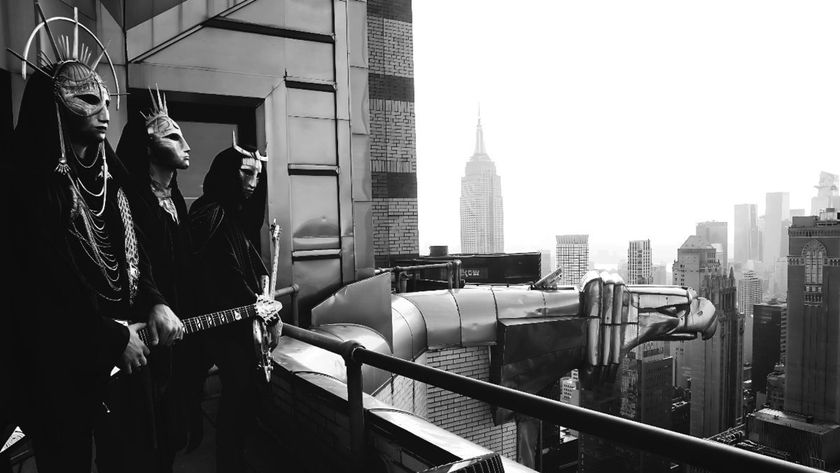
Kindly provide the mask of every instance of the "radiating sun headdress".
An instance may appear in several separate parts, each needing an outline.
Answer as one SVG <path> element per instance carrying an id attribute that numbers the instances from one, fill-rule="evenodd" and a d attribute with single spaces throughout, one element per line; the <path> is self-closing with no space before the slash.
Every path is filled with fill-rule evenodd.
<path id="1" fill-rule="evenodd" d="M 46 18 L 40 6 L 36 1 L 36 9 L 41 20 L 30 34 L 22 54 L 8 50 L 22 61 L 22 76 L 26 80 L 28 66 L 50 80 L 55 107 L 60 147 L 60 153 L 55 171 L 66 178 L 72 195 L 72 206 L 69 232 L 79 241 L 85 254 L 99 268 L 108 289 L 98 289 L 100 296 L 116 301 L 127 282 L 129 299 L 133 301 L 138 291 L 139 261 L 136 237 L 128 201 L 122 189 L 117 188 L 116 199 L 119 214 L 122 221 L 127 281 L 122 276 L 111 233 L 106 229 L 104 214 L 111 185 L 104 142 L 100 142 L 95 157 L 91 160 L 84 156 L 76 156 L 72 146 L 67 145 L 60 109 L 62 106 L 68 113 L 81 117 L 89 117 L 98 113 L 107 106 L 108 96 L 116 96 L 116 104 L 119 109 L 119 84 L 114 66 L 105 47 L 92 31 L 78 21 L 78 10 L 74 8 L 73 18 L 61 17 Z M 52 49 L 53 57 L 43 50 L 38 54 L 38 65 L 28 59 L 34 38 L 42 30 L 45 34 Z M 108 61 L 117 92 L 110 95 L 96 69 L 103 57 Z M 51 32 L 50 23 L 69 22 L 73 29 L 72 39 L 64 34 L 57 39 Z M 85 182 L 66 161 L 68 152 L 73 154 L 78 170 L 100 170 Z M 100 49 L 100 53 L 94 57 L 93 50 L 79 41 L 80 29 L 88 34 Z"/>
<path id="2" fill-rule="evenodd" d="M 94 115 L 105 107 L 108 96 L 116 96 L 116 108 L 119 109 L 119 83 L 114 66 L 105 47 L 95 34 L 78 20 L 78 9 L 74 7 L 74 18 L 60 17 L 46 18 L 40 5 L 36 1 L 36 9 L 41 20 L 36 26 L 28 38 L 22 55 L 10 49 L 7 50 L 22 61 L 22 77 L 27 78 L 27 66 L 51 80 L 55 97 L 57 118 L 60 125 L 59 103 L 69 112 L 82 117 Z M 36 35 L 43 29 L 53 52 L 53 58 L 44 51 L 40 51 L 37 65 L 29 60 L 30 49 Z M 110 68 L 117 92 L 111 95 L 100 77 L 95 70 L 104 56 Z M 73 24 L 73 38 L 63 35 L 56 39 L 50 28 L 50 22 L 65 22 Z M 66 148 L 63 130 L 59 125 L 61 152 L 56 171 L 65 174 L 69 171 L 66 159 Z M 94 58 L 92 49 L 79 41 L 80 29 L 88 34 L 100 49 L 100 53 Z"/>
<path id="3" fill-rule="evenodd" d="M 148 136 L 155 136 L 162 138 L 172 134 L 183 135 L 180 127 L 169 115 L 165 94 L 162 94 L 156 84 L 154 93 L 150 88 L 149 91 L 152 105 L 148 113 L 139 112 L 143 118 Z"/>

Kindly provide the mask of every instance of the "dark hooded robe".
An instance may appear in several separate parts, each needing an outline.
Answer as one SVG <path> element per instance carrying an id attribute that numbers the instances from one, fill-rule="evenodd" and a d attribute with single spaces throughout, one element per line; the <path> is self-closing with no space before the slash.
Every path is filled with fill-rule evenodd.
<path id="1" fill-rule="evenodd" d="M 103 404 L 105 388 L 111 370 L 120 360 L 129 338 L 129 330 L 114 318 L 145 322 L 152 307 L 165 301 L 155 286 L 142 244 L 137 249 L 139 259 L 136 297 L 130 297 L 126 236 L 125 209 L 121 209 L 117 191 L 126 181 L 126 173 L 107 141 L 103 144 L 110 178 L 102 220 L 110 253 L 114 256 L 118 286 L 110 285 L 100 267 L 87 252 L 82 236 L 73 231 L 73 219 L 81 218 L 74 210 L 74 197 L 68 176 L 55 172 L 60 156 L 59 124 L 52 79 L 36 73 L 27 81 L 11 150 L 3 159 L 14 160 L 16 176 L 8 179 L 14 198 L 3 202 L 9 217 L 10 245 L 3 249 L 10 264 L 9 293 L 15 295 L 9 302 L 11 306 L 3 315 L 4 329 L 12 333 L 10 350 L 14 355 L 9 374 L 14 419 L 32 440 L 39 472 L 90 471 L 91 433 L 105 411 Z M 98 189 L 99 165 L 86 170 L 69 155 L 70 175 L 79 177 L 84 184 Z"/>
<path id="2" fill-rule="evenodd" d="M 244 199 L 239 174 L 243 156 L 233 148 L 228 148 L 216 156 L 204 180 L 202 196 L 190 207 L 190 219 L 199 271 L 203 286 L 201 311 L 208 312 L 242 306 L 255 302 L 261 290 L 261 277 L 268 274 L 259 254 L 259 232 L 264 220 L 267 187 L 264 166 L 256 190 L 248 200 Z M 257 374 L 250 320 L 243 320 L 207 331 L 208 346 L 214 361 L 219 368 L 222 390 L 217 425 L 217 472 L 229 472 L 244 471 L 244 439 L 255 417 Z"/>
<path id="3" fill-rule="evenodd" d="M 123 472 L 171 472 L 176 452 L 186 445 L 189 425 L 200 422 L 199 402 L 206 370 L 201 356 L 200 341 L 193 337 L 188 338 L 170 347 L 159 345 L 151 349 L 148 366 L 112 382 L 109 392 L 111 413 L 107 429 L 109 433 L 107 470 Z M 138 237 L 146 250 L 159 289 L 176 315 L 183 319 L 192 315 L 195 286 L 193 279 L 192 249 L 186 205 L 177 185 L 176 175 L 171 182 L 171 195 L 178 221 L 159 205 L 158 199 L 152 191 L 147 150 L 149 139 L 144 123 L 139 119 L 129 121 L 123 131 L 118 148 L 118 156 L 130 173 L 126 193 L 130 202 Z"/>

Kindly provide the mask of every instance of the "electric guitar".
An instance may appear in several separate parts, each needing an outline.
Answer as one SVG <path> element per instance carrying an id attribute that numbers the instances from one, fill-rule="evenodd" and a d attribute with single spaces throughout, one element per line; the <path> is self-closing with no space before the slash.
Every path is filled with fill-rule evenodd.
<path id="1" fill-rule="evenodd" d="M 273 367 L 271 362 L 272 340 L 267 328 L 269 324 L 264 320 L 255 318 L 252 324 L 253 339 L 258 368 L 264 375 L 266 382 L 270 382 L 271 374 Z M 279 251 L 279 237 L 281 232 L 281 228 L 274 219 L 269 229 L 271 240 L 273 244 L 273 255 L 271 272 L 270 276 L 263 276 L 263 298 L 269 300 L 274 300 L 273 295 L 276 288 Z"/>
<path id="2" fill-rule="evenodd" d="M 259 297 L 255 303 L 240 307 L 215 312 L 189 318 L 182 320 L 185 335 L 195 333 L 212 328 L 223 326 L 240 320 L 253 319 L 256 324 L 266 327 L 279 321 L 279 313 L 282 308 L 282 304 L 276 300 Z M 270 361 L 270 354 L 267 343 L 259 345 L 261 350 L 257 352 L 258 364 L 261 369 L 266 360 Z M 148 345 L 151 335 L 149 327 L 145 327 L 137 331 L 139 338 Z M 115 375 L 121 370 L 115 366 L 111 372 L 111 376 Z M 124 325 L 128 325 L 128 321 L 116 320 Z"/>

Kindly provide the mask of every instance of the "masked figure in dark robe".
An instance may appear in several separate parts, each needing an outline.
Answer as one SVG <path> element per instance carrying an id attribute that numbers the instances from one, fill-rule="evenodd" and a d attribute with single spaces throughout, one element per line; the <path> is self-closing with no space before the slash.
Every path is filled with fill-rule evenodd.
<path id="1" fill-rule="evenodd" d="M 235 144 L 216 156 L 204 180 L 203 195 L 191 206 L 190 215 L 197 260 L 202 275 L 204 312 L 246 305 L 255 302 L 261 290 L 261 277 L 268 274 L 258 251 L 260 229 L 264 220 L 267 188 L 264 158 L 253 148 L 244 148 Z M 212 329 L 207 333 L 209 349 L 220 373 L 222 389 L 217 425 L 217 472 L 245 471 L 243 451 L 244 439 L 255 418 L 257 375 L 251 324 L 248 319 L 223 327 Z"/>
<path id="2" fill-rule="evenodd" d="M 117 154 L 128 170 L 130 179 L 126 191 L 131 207 L 138 236 L 148 254 L 158 288 L 176 314 L 183 318 L 193 314 L 194 287 L 192 249 L 186 205 L 177 185 L 177 171 L 188 169 L 190 148 L 179 126 L 169 115 L 164 96 L 157 92 L 146 113 L 131 116 L 123 131 Z M 149 356 L 149 365 L 139 373 L 112 383 L 111 395 L 115 400 L 111 407 L 112 452 L 124 450 L 113 462 L 114 470 L 122 472 L 171 472 L 176 452 L 185 446 L 190 420 L 200 422 L 198 404 L 205 373 L 201 368 L 199 341 L 196 337 L 189 337 L 176 346 L 155 348 Z"/>
<path id="3" fill-rule="evenodd" d="M 143 248 L 138 242 L 129 205 L 123 189 L 126 173 L 105 138 L 109 123 L 109 94 L 100 76 L 95 73 L 97 59 L 75 38 L 53 39 L 42 15 L 42 24 L 53 46 L 53 58 L 43 57 L 26 84 L 11 150 L 4 158 L 19 161 L 19 176 L 8 181 L 15 199 L 2 203 L 7 209 L 11 245 L 3 249 L 15 275 L 9 280 L 10 306 L 3 314 L 3 330 L 8 331 L 14 362 L 7 364 L 9 384 L 14 409 L 13 418 L 32 441 L 39 472 L 90 472 L 92 434 L 107 412 L 102 400 L 110 374 L 115 365 L 128 372 L 146 364 L 148 349 L 140 337 L 141 330 L 149 330 L 148 345 L 168 344 L 183 335 L 183 328 L 156 288 Z M 114 319 L 137 322 L 127 327 Z"/>

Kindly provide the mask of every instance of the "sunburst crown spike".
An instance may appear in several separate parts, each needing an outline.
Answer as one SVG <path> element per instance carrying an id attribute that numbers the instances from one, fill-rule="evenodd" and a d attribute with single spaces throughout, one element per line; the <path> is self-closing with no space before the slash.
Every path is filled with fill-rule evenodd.
<path id="1" fill-rule="evenodd" d="M 73 18 L 74 22 L 73 37 L 73 41 L 72 58 L 78 60 L 79 58 L 79 31 L 78 8 L 74 6 L 73 11 Z"/>
<path id="2" fill-rule="evenodd" d="M 62 58 L 57 45 L 55 38 L 52 34 L 47 20 L 40 5 L 40 3 L 36 2 L 36 9 L 43 25 L 46 33 L 48 37 L 57 61 L 64 59 Z"/>

